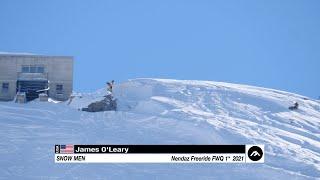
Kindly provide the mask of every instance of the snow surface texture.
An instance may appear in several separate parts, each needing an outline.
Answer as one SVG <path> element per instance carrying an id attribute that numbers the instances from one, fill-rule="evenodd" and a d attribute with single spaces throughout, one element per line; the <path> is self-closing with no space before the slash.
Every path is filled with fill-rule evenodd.
<path id="1" fill-rule="evenodd" d="M 103 88 L 94 93 L 86 94 L 78 93 L 71 103 L 43 102 L 34 101 L 27 104 L 18 104 L 11 102 L 0 102 L 0 179 L 68 179 L 72 178 L 87 179 L 211 179 L 286 179 L 311 179 L 320 178 L 320 103 L 299 95 L 275 90 L 227 83 L 203 81 L 187 81 L 156 79 L 136 79 L 114 86 L 114 92 L 119 104 L 118 112 L 107 112 L 91 113 L 78 111 L 78 108 L 86 107 L 90 103 L 101 99 L 107 93 Z M 265 164 L 54 164 L 54 144 L 265 144 Z M 299 109 L 295 111 L 287 110 L 295 101 L 299 103 Z"/>

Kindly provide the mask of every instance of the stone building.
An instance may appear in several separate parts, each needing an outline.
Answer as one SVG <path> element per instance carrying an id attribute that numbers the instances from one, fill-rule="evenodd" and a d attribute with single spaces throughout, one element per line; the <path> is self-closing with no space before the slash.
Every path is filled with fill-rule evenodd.
<path id="1" fill-rule="evenodd" d="M 27 102 L 39 97 L 39 95 L 44 93 L 54 99 L 63 101 L 68 99 L 72 92 L 73 88 L 73 57 L 67 56 L 48 56 L 40 55 L 18 54 L 0 54 L 0 100 L 5 101 L 13 101 L 17 93 L 22 93 L 26 95 Z"/>

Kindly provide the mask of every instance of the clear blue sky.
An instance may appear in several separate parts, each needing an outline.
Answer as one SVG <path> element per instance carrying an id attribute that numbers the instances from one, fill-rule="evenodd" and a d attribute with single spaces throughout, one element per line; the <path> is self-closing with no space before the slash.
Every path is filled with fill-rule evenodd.
<path id="1" fill-rule="evenodd" d="M 91 91 L 104 86 L 107 80 L 114 79 L 119 82 L 138 77 L 149 77 L 222 81 L 254 85 L 289 91 L 316 98 L 320 95 L 320 0 L 314 0 L 168 0 L 143 0 L 131 1 L 115 0 L 111 1 L 103 0 L 80 1 L 76 0 L 0 0 L 0 51 L 19 52 L 54 55 L 71 55 L 75 57 L 75 79 L 74 86 L 76 91 Z"/>

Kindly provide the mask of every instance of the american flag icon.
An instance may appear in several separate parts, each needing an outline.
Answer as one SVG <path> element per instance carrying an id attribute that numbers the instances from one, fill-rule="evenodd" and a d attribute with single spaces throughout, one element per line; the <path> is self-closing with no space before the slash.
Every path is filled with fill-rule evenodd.
<path id="1" fill-rule="evenodd" d="M 60 145 L 60 153 L 63 154 L 73 154 L 74 152 L 74 146 L 72 145 Z"/>

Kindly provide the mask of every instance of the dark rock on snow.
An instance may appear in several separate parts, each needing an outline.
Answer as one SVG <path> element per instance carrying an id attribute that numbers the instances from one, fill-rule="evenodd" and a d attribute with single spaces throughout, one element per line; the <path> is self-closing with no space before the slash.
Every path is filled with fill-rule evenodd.
<path id="1" fill-rule="evenodd" d="M 82 111 L 93 112 L 110 111 L 116 111 L 117 107 L 117 104 L 116 99 L 114 99 L 112 95 L 107 95 L 103 100 L 91 103 L 92 104 L 89 104 L 87 108 L 83 108 L 81 109 Z"/>

